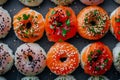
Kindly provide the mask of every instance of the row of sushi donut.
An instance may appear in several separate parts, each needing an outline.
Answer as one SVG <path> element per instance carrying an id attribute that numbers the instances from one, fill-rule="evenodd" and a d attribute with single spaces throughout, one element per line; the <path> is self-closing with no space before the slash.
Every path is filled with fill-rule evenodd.
<path id="1" fill-rule="evenodd" d="M 63 76 L 59 76 L 53 80 L 77 80 L 71 75 L 67 75 Z M 109 80 L 107 77 L 103 76 L 91 76 L 91 77 L 87 79 L 89 80 Z M 21 78 L 21 80 L 40 80 L 39 77 L 33 76 L 29 76 Z M 8 80 L 3 77 L 0 77 L 0 80 Z"/>
<path id="2" fill-rule="evenodd" d="M 38 6 L 44 1 L 42 0 L 19 0 L 21 3 L 27 6 L 34 7 L 34 6 Z M 88 5 L 98 5 L 104 2 L 104 0 L 80 0 L 83 4 Z M 49 0 L 55 3 L 57 5 L 65 5 L 72 4 L 73 1 L 76 1 L 74 0 Z M 7 0 L 0 0 L 0 3 L 1 5 L 7 2 Z M 116 2 L 119 4 L 120 4 L 120 0 L 113 0 Z"/>
<path id="3" fill-rule="evenodd" d="M 71 44 L 66 42 L 56 42 L 49 50 L 46 55 L 46 53 L 45 51 L 39 44 L 35 43 L 25 43 L 19 46 L 15 52 L 15 55 L 13 55 L 13 53 L 11 49 L 5 44 L 4 43 L 0 43 L 0 58 L 1 62 L 0 71 L 0 75 L 4 74 L 9 70 L 10 70 L 13 65 L 14 61 L 15 63 L 15 65 L 18 71 L 24 75 L 29 76 L 34 76 L 40 73 L 44 70 L 46 66 L 50 69 L 51 72 L 57 75 L 61 75 L 64 76 L 70 74 L 76 70 L 76 67 L 77 69 L 80 63 L 81 65 L 81 66 L 84 70 L 85 73 L 98 78 L 102 75 L 106 73 L 111 67 L 112 63 L 114 63 L 114 65 L 117 71 L 120 72 L 120 43 L 116 44 L 116 45 L 112 53 L 108 46 L 101 42 L 97 42 L 89 44 L 85 47 L 84 47 L 80 53 L 79 53 L 78 49 Z"/>
<path id="4" fill-rule="evenodd" d="M 45 29 L 48 40 L 54 42 L 65 41 L 75 36 L 77 32 L 84 38 L 86 39 L 93 40 L 97 40 L 102 38 L 108 32 L 109 28 L 115 37 L 120 41 L 120 7 L 119 7 L 112 12 L 109 20 L 109 17 L 107 13 L 103 8 L 96 6 L 90 6 L 86 7 L 80 11 L 76 18 L 76 16 L 73 10 L 69 7 L 62 6 L 58 6 L 54 8 L 50 8 L 50 9 L 46 15 L 46 16 L 45 20 L 42 15 L 36 11 L 26 7 L 19 11 L 13 18 L 13 25 L 14 31 L 17 37 L 21 40 L 25 42 L 34 42 L 42 38 Z M 11 27 L 11 18 L 9 14 L 5 9 L 1 8 L 0 9 L 0 31 L 0 38 L 4 38 L 8 33 Z"/>

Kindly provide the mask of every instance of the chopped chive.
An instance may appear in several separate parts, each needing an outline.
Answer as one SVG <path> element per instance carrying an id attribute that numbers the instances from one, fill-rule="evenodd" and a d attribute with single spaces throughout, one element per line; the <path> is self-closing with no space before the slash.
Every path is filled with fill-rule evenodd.
<path id="1" fill-rule="evenodd" d="M 50 28 L 53 29 L 54 29 L 54 26 L 50 25 Z"/>
<path id="2" fill-rule="evenodd" d="M 97 65 L 95 68 L 96 71 L 99 71 L 100 69 Z"/>
<path id="3" fill-rule="evenodd" d="M 88 62 L 89 60 L 91 63 L 92 59 L 92 58 L 89 54 L 88 58 Z"/>
<path id="4" fill-rule="evenodd" d="M 27 34 L 28 36 L 29 33 L 27 29 L 25 32 L 25 34 Z"/>
<path id="5" fill-rule="evenodd" d="M 21 19 L 21 17 L 16 18 L 20 21 Z"/>
<path id="6" fill-rule="evenodd" d="M 116 22 L 120 22 L 120 18 L 116 18 L 115 20 Z"/>
<path id="7" fill-rule="evenodd" d="M 67 16 L 70 16 L 71 15 L 69 11 L 67 10 L 66 12 Z"/>
<path id="8" fill-rule="evenodd" d="M 62 23 L 61 22 L 57 22 L 57 27 L 63 26 L 62 25 Z"/>
<path id="9" fill-rule="evenodd" d="M 108 59 L 106 59 L 105 58 L 104 63 L 108 63 Z"/>
<path id="10" fill-rule="evenodd" d="M 51 13 L 53 16 L 55 13 L 55 11 L 53 9 Z"/>
<path id="11" fill-rule="evenodd" d="M 23 14 L 23 18 L 24 20 L 28 20 L 30 16 L 30 14 L 26 15 L 27 14 Z"/>
<path id="12" fill-rule="evenodd" d="M 70 26 L 70 20 L 69 18 L 66 22 L 66 25 L 69 26 Z"/>
<path id="13" fill-rule="evenodd" d="M 88 21 L 88 18 L 86 18 L 84 19 L 85 23 Z"/>
<path id="14" fill-rule="evenodd" d="M 62 36 L 66 36 L 67 32 L 68 31 L 63 28 L 62 31 Z"/>
<path id="15" fill-rule="evenodd" d="M 94 15 L 96 15 L 98 11 L 96 10 L 94 10 Z"/>
<path id="16" fill-rule="evenodd" d="M 96 51 L 101 54 L 103 52 L 99 49 Z"/>

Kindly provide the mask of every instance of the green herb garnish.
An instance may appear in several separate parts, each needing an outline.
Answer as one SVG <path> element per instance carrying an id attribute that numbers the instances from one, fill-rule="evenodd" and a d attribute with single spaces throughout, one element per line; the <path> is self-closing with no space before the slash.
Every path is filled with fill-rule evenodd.
<path id="1" fill-rule="evenodd" d="M 70 20 L 69 18 L 66 22 L 66 25 L 69 26 L 70 26 Z"/>
<path id="2" fill-rule="evenodd" d="M 67 10 L 66 12 L 67 16 L 70 16 L 71 15 L 69 11 Z"/>
<path id="3" fill-rule="evenodd" d="M 51 13 L 53 16 L 55 13 L 55 11 L 53 9 Z"/>
<path id="4" fill-rule="evenodd" d="M 62 31 L 62 36 L 66 36 L 67 32 L 67 30 L 63 28 Z"/>
<path id="5" fill-rule="evenodd" d="M 116 18 L 115 20 L 116 22 L 120 22 L 120 18 Z"/>
<path id="6" fill-rule="evenodd" d="M 99 49 L 96 51 L 101 54 L 103 52 Z"/>
<path id="7" fill-rule="evenodd" d="M 95 69 L 97 71 L 101 70 L 100 69 L 100 67 L 96 66 Z"/>
<path id="8" fill-rule="evenodd" d="M 50 28 L 53 29 L 54 29 L 54 26 L 50 25 Z"/>
<path id="9" fill-rule="evenodd" d="M 99 12 L 97 10 L 94 10 L 94 15 L 95 15 Z"/>
<path id="10" fill-rule="evenodd" d="M 88 58 L 88 62 L 89 60 L 91 63 L 92 59 L 92 58 L 89 54 Z"/>
<path id="11" fill-rule="evenodd" d="M 20 21 L 21 19 L 21 17 L 16 18 Z"/>
<path id="12" fill-rule="evenodd" d="M 105 58 L 104 63 L 108 63 L 108 59 L 106 59 Z"/>
<path id="13" fill-rule="evenodd" d="M 28 20 L 30 16 L 30 14 L 26 15 L 27 14 L 23 14 L 23 18 L 24 20 Z"/>

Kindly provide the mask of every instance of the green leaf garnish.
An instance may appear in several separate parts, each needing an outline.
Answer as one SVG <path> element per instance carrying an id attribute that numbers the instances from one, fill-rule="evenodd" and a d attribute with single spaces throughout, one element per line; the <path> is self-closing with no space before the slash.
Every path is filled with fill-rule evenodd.
<path id="1" fill-rule="evenodd" d="M 53 16 L 55 13 L 55 11 L 53 9 L 51 13 Z"/>
<path id="2" fill-rule="evenodd" d="M 57 22 L 57 27 L 63 26 L 62 25 L 62 23 L 61 22 Z"/>
<path id="3" fill-rule="evenodd" d="M 50 25 L 50 28 L 52 29 L 56 28 L 54 26 Z"/>
<path id="4" fill-rule="evenodd" d="M 29 33 L 28 29 L 27 31 L 26 29 L 25 34 L 27 34 L 28 36 Z"/>
<path id="5" fill-rule="evenodd" d="M 94 10 L 94 15 L 95 15 L 99 12 L 97 10 Z"/>
<path id="6" fill-rule="evenodd" d="M 100 69 L 100 68 L 96 66 L 95 69 L 97 71 L 101 70 Z"/>
<path id="7" fill-rule="evenodd" d="M 69 11 L 67 10 L 66 12 L 67 16 L 70 16 L 71 15 Z"/>
<path id="8" fill-rule="evenodd" d="M 67 33 L 67 29 L 66 31 L 63 27 L 62 32 L 62 36 L 64 36 L 65 37 Z"/>
<path id="9" fill-rule="evenodd" d="M 23 14 L 23 18 L 24 20 L 28 20 L 30 16 L 30 14 L 26 15 L 27 14 Z"/>
<path id="10" fill-rule="evenodd" d="M 88 62 L 89 60 L 91 63 L 92 59 L 92 58 L 89 54 L 88 58 Z"/>
<path id="11" fill-rule="evenodd" d="M 107 63 L 108 63 L 108 59 L 105 59 L 104 62 Z"/>
<path id="12" fill-rule="evenodd" d="M 21 19 L 21 17 L 16 18 L 20 21 Z"/>
<path id="13" fill-rule="evenodd" d="M 103 52 L 99 49 L 96 51 L 101 54 Z"/>
<path id="14" fill-rule="evenodd" d="M 69 26 L 70 26 L 70 20 L 69 18 L 66 22 L 66 25 Z"/>
<path id="15" fill-rule="evenodd" d="M 115 20 L 116 22 L 120 22 L 120 18 L 116 18 Z"/>

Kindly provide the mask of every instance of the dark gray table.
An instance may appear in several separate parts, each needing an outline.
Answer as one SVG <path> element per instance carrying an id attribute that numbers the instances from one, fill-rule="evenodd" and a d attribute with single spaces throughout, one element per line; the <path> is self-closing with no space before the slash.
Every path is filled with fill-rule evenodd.
<path id="1" fill-rule="evenodd" d="M 15 52 L 17 47 L 21 45 L 23 42 L 18 39 L 15 35 L 13 29 L 14 28 L 12 28 L 7 37 L 3 39 L 0 39 L 0 42 L 3 42 L 9 45 L 10 48 Z M 8 1 L 4 6 L 3 4 L 3 8 L 7 9 L 9 12 L 11 16 L 11 17 L 21 9 L 26 6 L 21 4 L 18 0 L 8 0 Z M 95 41 L 91 41 L 84 39 L 77 34 L 76 36 L 71 39 L 70 39 L 66 41 L 72 44 L 80 50 L 78 51 L 81 51 L 83 47 L 92 42 L 96 42 Z M 44 2 L 38 7 L 31 8 L 43 14 L 44 18 L 45 16 L 48 11 L 50 7 L 55 7 L 55 5 L 48 0 L 44 0 Z M 7 73 L 4 75 L 2 75 L 8 79 L 6 80 L 19 80 L 25 75 L 20 74 L 14 66 L 13 66 L 11 70 Z M 100 41 L 104 42 L 107 45 L 112 49 L 118 41 L 115 38 L 109 31 L 105 36 L 105 37 L 99 40 Z M 113 10 L 119 6 L 119 5 L 114 2 L 113 0 L 105 0 L 105 2 L 99 6 L 103 7 L 109 14 L 113 11 Z M 87 80 L 89 76 L 90 75 L 85 74 L 82 68 L 81 67 L 80 65 L 72 74 L 77 80 Z M 39 80 L 52 80 L 57 77 L 57 76 L 50 72 L 50 71 L 47 67 L 42 73 L 37 76 L 41 79 Z M 46 53 L 49 49 L 54 43 L 48 41 L 46 36 L 44 33 L 44 37 L 35 43 L 41 44 L 40 45 L 45 49 Z M 105 75 L 106 76 L 111 80 L 118 80 L 120 77 L 120 73 L 118 73 L 115 69 L 113 65 L 111 68 Z M 69 5 L 76 13 L 77 15 L 78 13 L 82 8 L 87 7 L 83 4 L 79 2 L 81 1 L 77 0 L 71 5 Z"/>

